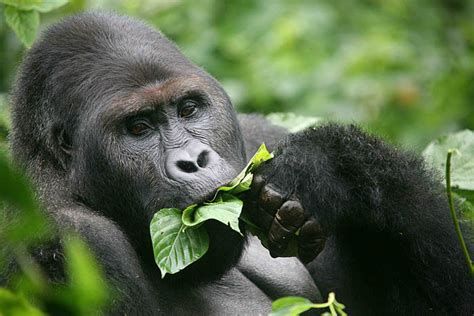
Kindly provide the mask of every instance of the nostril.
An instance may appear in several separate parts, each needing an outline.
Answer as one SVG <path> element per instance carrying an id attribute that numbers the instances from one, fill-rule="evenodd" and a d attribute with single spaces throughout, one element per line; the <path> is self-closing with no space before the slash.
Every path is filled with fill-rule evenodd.
<path id="1" fill-rule="evenodd" d="M 193 173 L 198 171 L 198 167 L 193 163 L 194 162 L 181 160 L 176 162 L 177 167 L 183 171 L 187 173 Z"/>
<path id="2" fill-rule="evenodd" d="M 207 151 L 202 151 L 199 155 L 197 160 L 197 164 L 199 167 L 204 168 L 208 165 L 209 159 L 209 152 Z"/>

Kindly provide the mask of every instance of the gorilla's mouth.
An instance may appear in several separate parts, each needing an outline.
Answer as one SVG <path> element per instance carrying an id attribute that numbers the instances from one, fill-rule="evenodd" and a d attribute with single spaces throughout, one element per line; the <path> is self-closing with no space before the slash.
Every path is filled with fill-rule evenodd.
<path id="1" fill-rule="evenodd" d="M 219 278 L 239 261 L 246 241 L 246 237 L 244 237 L 227 226 L 215 220 L 211 220 L 203 223 L 209 236 L 209 248 L 205 255 L 197 261 L 175 275 L 167 275 L 164 279 L 173 282 L 178 281 L 191 284 L 200 283 L 205 283 Z M 149 203 L 155 206 L 148 208 L 150 216 L 150 220 L 157 211 L 165 207 L 174 207 L 182 210 L 192 204 L 200 204 L 211 201 L 215 196 L 218 188 L 229 183 L 232 178 L 228 180 L 216 181 L 207 187 L 213 187 L 213 189 L 205 190 L 202 187 L 198 190 L 183 189 L 188 192 L 179 192 L 179 196 L 166 199 L 169 204 L 165 206 L 159 205 L 161 203 Z"/>

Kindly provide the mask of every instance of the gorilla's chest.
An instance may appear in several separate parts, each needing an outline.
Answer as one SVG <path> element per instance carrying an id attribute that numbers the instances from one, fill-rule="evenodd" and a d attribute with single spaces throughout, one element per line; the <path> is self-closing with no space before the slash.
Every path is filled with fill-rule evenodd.
<path id="1" fill-rule="evenodd" d="M 260 245 L 257 239 L 251 241 L 238 265 L 225 274 L 222 278 L 207 285 L 191 289 L 175 288 L 176 292 L 169 296 L 169 301 L 159 305 L 167 307 L 166 314 L 181 315 L 266 315 L 271 311 L 271 302 L 280 297 L 292 295 L 304 296 L 314 301 L 320 301 L 319 291 L 303 264 L 293 258 L 281 258 L 275 259 L 270 257 L 267 250 Z"/>

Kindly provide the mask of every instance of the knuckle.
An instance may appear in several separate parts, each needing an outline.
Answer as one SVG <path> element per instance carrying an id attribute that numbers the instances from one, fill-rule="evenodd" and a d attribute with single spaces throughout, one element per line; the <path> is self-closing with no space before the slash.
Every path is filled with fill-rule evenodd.
<path id="1" fill-rule="evenodd" d="M 288 239 L 288 237 L 293 233 L 290 231 L 282 226 L 280 222 L 276 220 L 274 220 L 271 226 L 270 231 L 270 240 L 274 242 L 284 241 Z"/>
<path id="2" fill-rule="evenodd" d="M 256 174 L 258 175 L 254 175 L 254 176 L 250 190 L 250 194 L 255 197 L 256 196 L 259 194 L 264 184 L 264 180 L 263 176 Z"/>
<path id="3" fill-rule="evenodd" d="M 276 217 L 279 222 L 285 227 L 293 232 L 303 225 L 304 221 L 305 223 L 306 216 L 303 208 L 299 202 L 290 200 L 285 202 L 276 213 Z"/>
<path id="4" fill-rule="evenodd" d="M 321 226 L 316 220 L 312 219 L 309 219 L 311 220 L 306 221 L 301 228 L 300 233 L 300 238 L 303 240 L 308 240 L 320 238 L 325 235 L 325 234 Z"/>
<path id="5" fill-rule="evenodd" d="M 308 263 L 314 259 L 323 251 L 325 246 L 326 241 L 325 237 L 324 238 L 314 240 L 310 243 L 305 242 L 301 242 L 301 240 L 299 240 L 298 249 L 298 256 L 303 263 Z"/>
<path id="6" fill-rule="evenodd" d="M 269 186 L 270 185 L 266 185 L 262 188 L 259 199 L 259 203 L 263 209 L 272 213 L 273 213 L 281 206 L 283 202 L 283 198 L 282 194 L 281 194 Z"/>

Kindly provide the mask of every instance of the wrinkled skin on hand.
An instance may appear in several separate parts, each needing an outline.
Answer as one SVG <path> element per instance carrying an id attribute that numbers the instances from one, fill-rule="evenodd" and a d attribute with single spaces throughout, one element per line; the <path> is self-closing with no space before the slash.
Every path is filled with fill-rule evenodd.
<path id="1" fill-rule="evenodd" d="M 256 174 L 252 182 L 251 191 L 244 197 L 247 201 L 244 205 L 244 213 L 256 224 L 264 231 L 268 239 L 268 247 L 272 257 L 284 256 L 284 253 L 291 239 L 296 239 L 298 247 L 298 256 L 301 261 L 305 263 L 312 261 L 324 248 L 326 240 L 326 234 L 319 223 L 308 211 L 304 209 L 296 194 L 282 190 L 276 184 L 266 180 L 264 174 Z"/>

